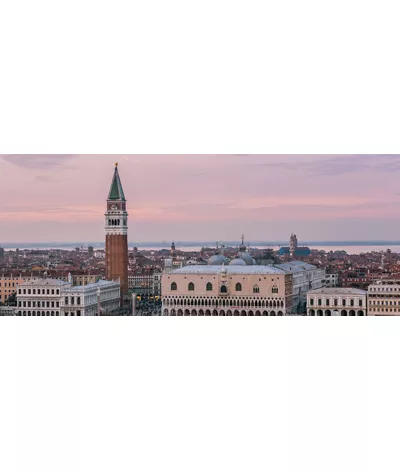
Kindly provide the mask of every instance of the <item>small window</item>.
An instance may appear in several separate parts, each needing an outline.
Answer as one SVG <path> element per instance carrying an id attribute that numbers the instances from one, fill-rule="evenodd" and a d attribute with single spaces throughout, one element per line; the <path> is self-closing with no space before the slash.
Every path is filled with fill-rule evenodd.
<path id="1" fill-rule="evenodd" d="M 207 283 L 206 288 L 207 291 L 212 291 L 213 289 L 212 283 L 208 282 L 210 283 Z"/>
<path id="2" fill-rule="evenodd" d="M 236 290 L 237 292 L 241 292 L 242 291 L 242 287 L 241 283 L 237 283 L 236 286 Z"/>
<path id="3" fill-rule="evenodd" d="M 259 286 L 255 285 L 254 287 L 253 285 L 253 293 L 254 293 L 258 294 L 260 291 Z"/>
<path id="4" fill-rule="evenodd" d="M 177 285 L 174 281 L 171 285 L 171 291 L 177 291 Z"/>
<path id="5" fill-rule="evenodd" d="M 188 284 L 188 290 L 190 291 L 194 291 L 195 289 L 194 282 L 193 284 L 192 282 Z"/>

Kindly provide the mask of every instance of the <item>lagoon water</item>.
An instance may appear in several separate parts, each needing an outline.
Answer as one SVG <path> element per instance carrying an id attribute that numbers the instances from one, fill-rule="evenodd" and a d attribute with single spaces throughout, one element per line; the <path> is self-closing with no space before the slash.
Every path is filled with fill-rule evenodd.
<path id="1" fill-rule="evenodd" d="M 341 245 L 317 245 L 309 244 L 310 249 L 323 250 L 327 252 L 334 251 L 345 251 L 349 254 L 356 254 L 372 252 L 381 252 L 389 249 L 395 253 L 400 253 L 400 244 L 396 244 L 390 245 L 382 243 L 383 244 L 369 245 L 361 244 Z M 58 245 L 56 243 L 46 246 L 39 244 L 22 244 L 19 246 L 12 247 L 3 245 L 6 250 L 14 250 L 18 248 L 22 250 L 26 249 L 30 250 L 34 249 L 45 250 L 55 249 L 72 250 L 76 247 L 81 245 L 80 243 L 74 244 L 62 244 Z M 200 251 L 203 246 L 213 247 L 209 244 L 203 245 L 181 246 L 176 242 L 176 249 L 187 252 L 190 251 Z M 151 246 L 144 246 L 138 243 L 139 250 L 144 250 L 148 251 L 165 249 L 169 249 L 169 246 L 163 244 Z M 250 245 L 260 249 L 265 248 L 269 248 L 277 250 L 281 247 L 277 245 L 261 244 L 258 243 L 253 245 L 249 243 Z M 104 245 L 97 243 L 93 243 L 92 245 L 95 249 L 104 249 Z M 130 243 L 130 249 L 132 249 L 132 244 Z M 88 244 L 83 244 L 87 248 Z"/>

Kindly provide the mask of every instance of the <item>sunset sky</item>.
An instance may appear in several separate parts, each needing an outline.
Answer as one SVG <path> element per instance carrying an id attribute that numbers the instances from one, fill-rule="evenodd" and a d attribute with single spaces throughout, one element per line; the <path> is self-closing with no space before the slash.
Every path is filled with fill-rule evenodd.
<path id="1" fill-rule="evenodd" d="M 114 169 L 114 162 L 118 161 L 121 178 L 129 208 L 129 242 L 183 240 L 181 241 L 238 240 L 243 232 L 249 241 L 287 240 L 293 231 L 298 235 L 299 241 L 382 240 L 400 240 L 400 155 L 0 155 L 0 243 L 25 242 L 103 242 L 105 205 Z"/>

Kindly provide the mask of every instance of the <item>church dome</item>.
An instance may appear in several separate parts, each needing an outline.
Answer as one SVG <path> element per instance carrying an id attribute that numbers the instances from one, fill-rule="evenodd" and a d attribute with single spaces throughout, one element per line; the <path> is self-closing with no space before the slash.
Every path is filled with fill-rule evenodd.
<path id="1" fill-rule="evenodd" d="M 242 251 L 240 253 L 239 251 L 238 257 L 242 260 L 243 260 L 246 265 L 252 265 L 256 264 L 255 260 L 252 257 L 248 252 Z"/>
<path id="2" fill-rule="evenodd" d="M 243 259 L 239 258 L 236 258 L 231 261 L 230 261 L 229 265 L 243 266 L 247 264 L 246 263 Z"/>
<path id="3" fill-rule="evenodd" d="M 207 264 L 210 265 L 222 265 L 226 263 L 226 259 L 223 255 L 219 254 L 215 254 L 208 259 Z"/>

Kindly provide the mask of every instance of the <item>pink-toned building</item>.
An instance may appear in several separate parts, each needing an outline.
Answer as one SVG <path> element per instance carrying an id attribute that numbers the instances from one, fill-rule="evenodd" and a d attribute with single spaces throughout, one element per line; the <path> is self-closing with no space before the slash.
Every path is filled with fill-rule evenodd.
<path id="1" fill-rule="evenodd" d="M 163 315 L 174 316 L 282 316 L 292 312 L 293 285 L 293 275 L 275 267 L 258 265 L 225 265 L 221 266 L 205 265 L 192 265 L 183 268 L 165 271 L 162 277 Z"/>

